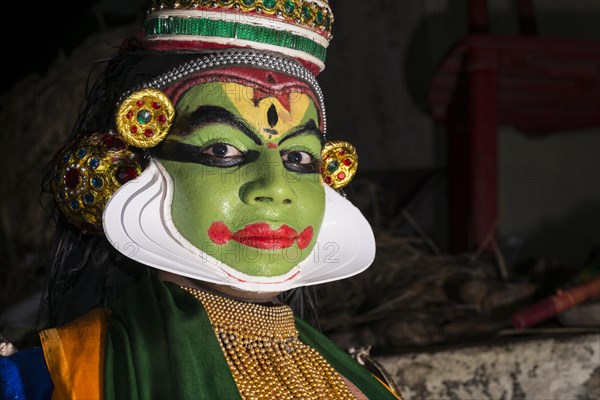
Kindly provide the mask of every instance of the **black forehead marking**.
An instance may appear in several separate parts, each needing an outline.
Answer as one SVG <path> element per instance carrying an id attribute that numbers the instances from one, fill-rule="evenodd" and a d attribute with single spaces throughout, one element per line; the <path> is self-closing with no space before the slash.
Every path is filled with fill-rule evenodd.
<path id="1" fill-rule="evenodd" d="M 273 128 L 276 126 L 279 120 L 279 116 L 278 115 L 277 110 L 274 104 L 271 104 L 271 105 L 267 113 L 267 118 L 269 125 Z"/>

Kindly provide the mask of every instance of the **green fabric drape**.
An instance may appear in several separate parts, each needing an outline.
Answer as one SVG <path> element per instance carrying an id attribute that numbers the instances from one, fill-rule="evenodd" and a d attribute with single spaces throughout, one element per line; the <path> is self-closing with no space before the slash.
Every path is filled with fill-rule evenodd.
<path id="1" fill-rule="evenodd" d="M 239 393 L 204 308 L 198 300 L 175 284 L 148 277 L 126 293 L 111 309 L 107 324 L 105 375 L 105 399 L 240 399 Z M 297 319 L 296 324 L 300 334 L 300 340 L 317 350 L 336 370 L 352 382 L 371 399 L 395 399 L 370 373 L 326 338 L 308 325 Z"/>
<path id="2" fill-rule="evenodd" d="M 198 300 L 174 284 L 153 278 L 144 278 L 136 287 L 129 291 L 112 307 L 107 322 L 107 331 L 105 374 L 105 399 L 241 399 L 225 358 L 215 336 L 206 313 Z"/>

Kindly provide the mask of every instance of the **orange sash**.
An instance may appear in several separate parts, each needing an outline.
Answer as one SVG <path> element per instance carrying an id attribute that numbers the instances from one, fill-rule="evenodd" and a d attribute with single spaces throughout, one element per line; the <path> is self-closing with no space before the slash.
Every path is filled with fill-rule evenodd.
<path id="1" fill-rule="evenodd" d="M 52 328 L 40 332 L 40 336 L 44 355 L 54 386 L 52 399 L 103 399 L 104 354 L 106 330 L 106 320 L 107 310 L 99 308 L 94 310 L 65 326 L 58 328 Z"/>

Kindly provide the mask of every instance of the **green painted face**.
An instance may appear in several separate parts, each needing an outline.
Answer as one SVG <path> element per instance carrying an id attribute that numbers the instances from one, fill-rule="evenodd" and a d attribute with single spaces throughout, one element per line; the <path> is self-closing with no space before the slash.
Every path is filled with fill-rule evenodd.
<path id="1" fill-rule="evenodd" d="M 317 109 L 310 97 L 300 93 L 291 93 L 289 104 L 284 106 L 276 97 L 269 97 L 255 102 L 252 88 L 236 83 L 211 82 L 195 86 L 186 93 L 177 105 L 174 131 L 168 136 L 158 154 L 161 161 L 174 181 L 174 194 L 172 210 L 173 222 L 181 234 L 197 248 L 247 275 L 269 277 L 285 274 L 309 255 L 315 243 L 323 220 L 325 205 L 325 195 L 318 168 L 321 146 Z"/>

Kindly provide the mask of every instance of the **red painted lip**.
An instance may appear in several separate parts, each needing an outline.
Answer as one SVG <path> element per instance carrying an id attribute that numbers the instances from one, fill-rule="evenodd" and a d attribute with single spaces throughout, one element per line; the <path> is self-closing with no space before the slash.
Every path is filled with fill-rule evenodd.
<path id="1" fill-rule="evenodd" d="M 313 235 L 313 230 L 312 226 L 307 227 L 304 231 L 299 234 L 292 228 L 286 225 L 282 225 L 279 229 L 275 230 L 271 229 L 267 223 L 263 222 L 248 225 L 236 232 L 232 234 L 230 230 L 222 220 L 212 223 L 208 231 L 208 235 L 215 244 L 222 245 L 232 240 L 244 245 L 251 247 L 265 250 L 280 249 L 285 249 L 291 247 L 296 241 L 300 250 L 303 250 L 309 245 Z"/>

